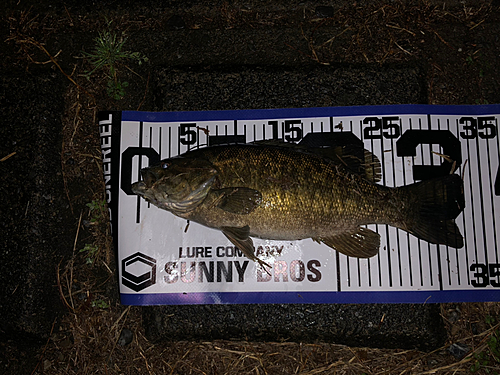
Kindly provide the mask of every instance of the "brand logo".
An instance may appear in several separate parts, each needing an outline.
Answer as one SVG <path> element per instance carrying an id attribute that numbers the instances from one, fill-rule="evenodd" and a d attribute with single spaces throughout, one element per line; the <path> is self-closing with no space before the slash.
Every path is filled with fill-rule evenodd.
<path id="1" fill-rule="evenodd" d="M 156 283 L 156 259 L 152 258 L 141 253 L 138 252 L 122 260 L 122 284 L 135 291 L 138 292 Z"/>

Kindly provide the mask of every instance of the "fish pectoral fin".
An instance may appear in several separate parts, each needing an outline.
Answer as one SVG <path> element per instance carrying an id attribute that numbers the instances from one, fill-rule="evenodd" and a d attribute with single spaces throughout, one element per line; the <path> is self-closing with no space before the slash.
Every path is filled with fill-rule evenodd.
<path id="1" fill-rule="evenodd" d="M 249 237 L 250 229 L 248 225 L 239 228 L 235 227 L 222 227 L 221 229 L 223 233 L 229 240 L 232 243 L 242 251 L 245 255 L 249 259 L 257 262 L 268 272 L 265 267 L 271 268 L 271 266 L 265 262 L 261 260 L 255 256 L 254 251 L 255 251 L 252 239 Z"/>
<path id="2" fill-rule="evenodd" d="M 219 208 L 227 212 L 241 215 L 245 215 L 250 213 L 262 203 L 262 195 L 258 190 L 242 187 L 230 187 L 216 190 L 212 190 L 211 194 L 218 195 L 215 199 L 216 205 Z"/>
<path id="3" fill-rule="evenodd" d="M 313 238 L 313 240 L 322 242 L 326 245 L 350 257 L 365 258 L 369 258 L 376 255 L 379 251 L 380 243 L 380 235 L 377 233 L 367 228 L 359 227 L 354 231 L 328 237 Z"/>

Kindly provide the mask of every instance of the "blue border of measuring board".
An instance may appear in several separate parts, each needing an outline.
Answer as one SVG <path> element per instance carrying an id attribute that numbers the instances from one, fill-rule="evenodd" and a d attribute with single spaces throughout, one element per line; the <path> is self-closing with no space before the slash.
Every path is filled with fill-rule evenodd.
<path id="1" fill-rule="evenodd" d="M 455 290 L 437 290 L 381 291 L 303 292 L 223 292 L 173 293 L 148 294 L 144 293 L 121 293 L 121 303 L 127 305 L 175 305 L 198 304 L 256 304 L 289 303 L 300 304 L 341 303 L 345 304 L 356 303 L 420 303 L 467 302 L 500 301 L 500 289 L 483 288 L 485 289 Z M 496 114 L 500 113 L 500 104 L 478 105 L 434 105 L 406 104 L 400 105 L 298 108 L 200 111 L 165 112 L 149 112 L 127 111 L 121 112 L 121 121 L 164 122 L 263 120 L 286 118 L 310 118 L 356 116 L 411 115 L 453 115 L 480 116 Z"/>
<path id="2" fill-rule="evenodd" d="M 432 105 L 407 104 L 401 105 L 361 106 L 337 107 L 295 108 L 267 109 L 239 110 L 201 111 L 159 112 L 148 112 L 126 111 L 122 111 L 122 121 L 166 122 L 185 121 L 216 121 L 239 120 L 252 120 L 282 118 L 305 117 L 315 117 L 363 116 L 392 114 L 390 115 L 409 115 L 413 114 L 432 115 L 479 115 L 498 114 L 500 111 L 500 104 L 480 105 Z"/>
<path id="3" fill-rule="evenodd" d="M 500 290 L 494 289 L 485 289 L 481 290 L 423 291 L 401 291 L 339 292 L 233 292 L 215 293 L 211 292 L 189 293 L 137 294 L 121 293 L 121 303 L 125 305 L 158 305 L 211 304 L 265 304 L 282 303 L 305 304 L 338 303 L 344 304 L 363 303 L 411 303 L 420 304 L 425 303 L 470 302 L 494 301 L 500 299 Z"/>

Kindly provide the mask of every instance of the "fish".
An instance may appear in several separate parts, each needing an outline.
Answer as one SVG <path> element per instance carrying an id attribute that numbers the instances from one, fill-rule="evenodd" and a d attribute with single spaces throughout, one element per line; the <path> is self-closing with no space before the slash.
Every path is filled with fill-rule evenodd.
<path id="1" fill-rule="evenodd" d="M 348 145 L 324 148 L 305 148 L 294 144 L 264 141 L 255 143 L 208 146 L 192 150 L 178 156 L 165 159 L 154 165 L 141 169 L 142 180 L 132 184 L 132 191 L 152 204 L 179 217 L 220 231 L 249 258 L 264 266 L 269 265 L 256 257 L 252 237 L 270 240 L 298 240 L 310 238 L 350 257 L 369 258 L 379 253 L 380 235 L 366 226 L 372 224 L 385 224 L 401 229 L 427 242 L 457 248 L 463 247 L 464 241 L 455 220 L 465 207 L 462 178 L 454 173 L 398 187 L 390 187 L 379 184 L 381 177 L 381 165 L 379 159 L 366 149 L 361 152 Z"/>

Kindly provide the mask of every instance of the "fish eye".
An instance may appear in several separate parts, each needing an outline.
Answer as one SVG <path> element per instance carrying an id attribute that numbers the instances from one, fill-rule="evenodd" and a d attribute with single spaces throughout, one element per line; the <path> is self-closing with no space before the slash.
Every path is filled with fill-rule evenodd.
<path id="1" fill-rule="evenodd" d="M 163 169 L 167 169 L 169 165 L 170 164 L 166 162 L 162 162 L 161 164 L 161 168 Z"/>

